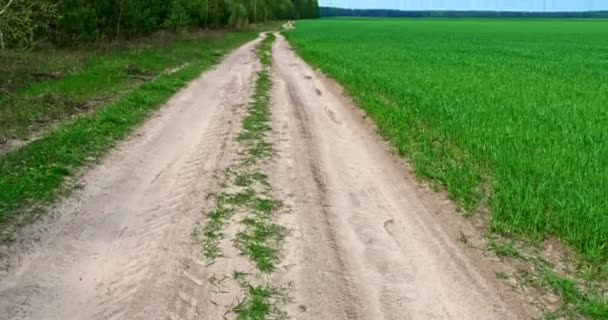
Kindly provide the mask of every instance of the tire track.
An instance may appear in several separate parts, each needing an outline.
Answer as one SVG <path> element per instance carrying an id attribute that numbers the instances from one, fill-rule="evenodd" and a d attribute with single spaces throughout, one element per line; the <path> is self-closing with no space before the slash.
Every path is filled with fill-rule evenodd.
<path id="1" fill-rule="evenodd" d="M 202 316 L 210 289 L 206 282 L 209 270 L 198 262 L 201 254 L 193 249 L 191 234 L 210 193 L 214 191 L 217 172 L 225 169 L 226 163 L 235 151 L 231 145 L 244 106 L 249 99 L 255 66 L 254 48 L 259 39 L 229 54 L 222 63 L 196 80 L 170 100 L 162 110 L 82 178 L 84 187 L 57 207 L 58 217 L 34 230 L 49 229 L 48 233 L 42 233 L 40 244 L 31 247 L 15 260 L 20 262 L 0 280 L 0 315 L 5 319 L 165 319 L 169 318 L 190 319 Z"/>
<path id="2" fill-rule="evenodd" d="M 232 304 L 216 302 L 236 299 L 239 291 L 234 288 L 224 291 L 214 286 L 212 279 L 221 272 L 223 280 L 230 277 L 225 266 L 218 270 L 218 266 L 203 263 L 200 244 L 195 242 L 184 259 L 182 270 L 174 281 L 176 290 L 171 295 L 165 315 L 167 319 L 176 320 L 205 319 L 222 319 Z M 211 172 L 209 179 L 214 179 L 214 190 L 220 190 L 220 178 L 234 160 L 238 148 L 233 144 L 240 130 L 240 120 L 244 114 L 244 107 L 247 103 L 252 93 L 254 75 L 260 67 L 254 61 L 248 60 L 242 64 L 253 69 L 249 77 L 239 77 L 226 89 L 234 95 L 241 97 L 236 105 L 233 95 L 222 94 L 226 99 L 224 108 L 232 108 L 232 113 L 224 113 L 222 119 L 216 119 L 217 123 L 229 123 L 228 129 L 224 132 L 220 148 L 221 152 L 211 153 L 217 155 L 211 163 L 221 163 L 222 167 Z M 212 203 L 207 203 L 208 197 L 204 197 L 206 202 L 200 212 L 207 211 Z M 217 297 L 224 294 L 229 297 Z M 209 153 L 209 148 L 206 148 L 206 153 Z M 251 58 L 255 59 L 253 53 Z"/>
<path id="3" fill-rule="evenodd" d="M 511 300 L 511 296 L 504 292 L 487 266 L 465 254 L 448 232 L 449 226 L 434 215 L 414 191 L 417 186 L 405 175 L 406 169 L 392 157 L 352 106 L 332 84 L 319 76 L 296 56 L 282 37 L 274 47 L 274 63 L 277 82 L 273 100 L 274 125 L 279 155 L 271 174 L 272 184 L 284 189 L 294 213 L 283 222 L 293 230 L 287 241 L 287 255 L 280 278 L 283 283 L 293 283 L 294 301 L 288 307 L 289 314 L 295 319 L 525 319 L 528 313 L 521 301 Z"/>

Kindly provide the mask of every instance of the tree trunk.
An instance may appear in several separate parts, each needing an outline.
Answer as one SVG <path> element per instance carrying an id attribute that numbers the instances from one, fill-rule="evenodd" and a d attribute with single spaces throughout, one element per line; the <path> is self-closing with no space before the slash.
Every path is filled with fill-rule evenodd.
<path id="1" fill-rule="evenodd" d="M 117 21 L 116 36 L 116 40 L 118 40 L 120 32 L 121 21 L 123 13 L 124 6 L 125 0 L 124 0 L 120 2 L 120 9 L 119 16 Z"/>
<path id="2" fill-rule="evenodd" d="M 209 0 L 206 0 L 206 4 L 205 17 L 205 28 L 208 28 L 208 24 L 209 8 Z"/>
<path id="3" fill-rule="evenodd" d="M 0 48 L 2 50 L 6 49 L 5 48 L 4 37 L 3 38 L 2 26 L 0 22 Z M 0 12 L 0 21 L 1 21 L 3 15 L 8 8 L 12 3 L 15 0 L 10 0 L 6 5 Z"/>
<path id="4" fill-rule="evenodd" d="M 12 3 L 15 0 L 10 0 L 7 4 L 0 12 L 0 17 L 2 16 L 7 9 Z"/>

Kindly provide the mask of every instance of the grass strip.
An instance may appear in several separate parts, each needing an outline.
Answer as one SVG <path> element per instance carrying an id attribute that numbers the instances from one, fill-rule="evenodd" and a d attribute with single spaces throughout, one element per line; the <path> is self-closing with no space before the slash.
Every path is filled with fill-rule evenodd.
<path id="1" fill-rule="evenodd" d="M 254 262 L 260 271 L 269 272 L 273 270 L 277 255 L 277 247 L 282 235 L 282 228 L 272 222 L 272 217 L 281 205 L 279 201 L 274 200 L 269 196 L 271 188 L 267 176 L 260 170 L 260 165 L 272 156 L 272 146 L 266 139 L 266 134 L 270 129 L 269 123 L 270 119 L 269 109 L 270 91 L 272 83 L 269 67 L 271 63 L 270 58 L 271 46 L 275 38 L 273 34 L 268 34 L 258 47 L 257 54 L 263 67 L 256 78 L 254 95 L 242 124 L 242 130 L 237 137 L 237 142 L 242 148 L 237 163 L 230 167 L 223 186 L 224 190 L 234 190 L 230 192 L 223 191 L 216 197 L 215 206 L 207 215 L 207 222 L 202 230 L 203 236 L 203 253 L 207 258 L 212 260 L 221 256 L 219 243 L 229 218 L 239 211 L 246 212 L 246 217 L 241 223 L 245 226 L 245 230 L 238 233 L 235 242 L 238 248 Z"/>
<path id="2" fill-rule="evenodd" d="M 233 33 L 211 42 L 201 49 L 201 57 L 175 73 L 162 75 L 153 81 L 144 84 L 125 95 L 122 99 L 50 132 L 46 136 L 0 158 L 0 224 L 6 223 L 32 204 L 47 204 L 57 199 L 64 189 L 62 186 L 65 180 L 92 159 L 100 157 L 119 141 L 125 137 L 153 111 L 159 108 L 167 99 L 206 69 L 218 62 L 223 54 L 256 36 L 255 32 Z"/>
<path id="3" fill-rule="evenodd" d="M 281 206 L 280 202 L 273 199 L 262 196 L 258 196 L 252 200 L 248 209 L 248 215 L 240 222 L 246 227 L 243 231 L 238 233 L 235 243 L 238 249 L 250 259 L 261 272 L 268 273 L 274 271 L 276 267 L 276 263 L 279 259 L 279 255 L 280 242 L 284 239 L 285 230 L 283 227 L 271 221 Z"/>
<path id="4" fill-rule="evenodd" d="M 260 170 L 259 165 L 270 158 L 272 154 L 272 146 L 266 139 L 267 132 L 271 130 L 269 125 L 270 117 L 269 107 L 270 103 L 270 93 L 272 86 L 272 81 L 270 72 L 272 43 L 276 40 L 274 34 L 267 34 L 258 49 L 258 55 L 263 68 L 258 74 L 256 82 L 254 99 L 249 106 L 248 113 L 243 122 L 243 130 L 237 139 L 243 147 L 240 169 L 241 175 L 258 177 L 257 182 L 262 186 L 252 187 L 252 190 L 263 190 L 255 195 L 248 204 L 248 215 L 240 222 L 246 227 L 243 231 L 237 234 L 236 245 L 257 267 L 262 272 L 272 272 L 278 259 L 278 249 L 284 234 L 284 228 L 273 222 L 273 218 L 281 207 L 281 203 L 272 198 L 270 185 L 266 178 Z"/>
<path id="5" fill-rule="evenodd" d="M 237 320 L 266 320 L 271 313 L 273 307 L 270 300 L 274 293 L 272 288 L 265 286 L 255 286 L 247 285 L 246 299 L 239 303 L 233 310 L 237 315 Z"/>
<path id="6" fill-rule="evenodd" d="M 269 107 L 272 84 L 270 69 L 272 44 L 275 39 L 274 34 L 267 34 L 258 49 L 258 54 L 262 67 L 256 81 L 254 101 L 249 105 L 248 114 L 243 122 L 243 130 L 237 140 L 243 145 L 242 160 L 239 173 L 234 180 L 251 190 L 256 190 L 255 195 L 248 204 L 247 214 L 241 223 L 246 228 L 237 234 L 236 247 L 254 263 L 260 272 L 269 273 L 275 270 L 279 252 L 280 244 L 284 237 L 285 229 L 272 221 L 282 206 L 281 202 L 271 198 L 271 187 L 266 176 L 261 172 L 260 165 L 272 157 L 272 146 L 266 139 L 266 135 L 271 129 L 269 125 L 270 117 Z M 272 317 L 279 318 L 281 313 L 276 307 L 276 299 L 278 295 L 270 284 L 255 286 L 241 284 L 246 290 L 245 300 L 233 309 L 239 320 L 263 320 Z"/>
<path id="7" fill-rule="evenodd" d="M 270 92 L 272 85 L 270 69 L 272 44 L 275 39 L 274 34 L 267 34 L 257 49 L 257 54 L 263 69 L 257 74 L 254 95 L 243 120 L 242 129 L 236 139 L 241 148 L 238 159 L 229 169 L 222 186 L 224 190 L 216 198 L 215 206 L 207 215 L 207 221 L 203 229 L 203 253 L 207 259 L 214 260 L 221 256 L 220 240 L 230 218 L 238 212 L 243 214 L 240 224 L 243 229 L 237 233 L 234 243 L 235 247 L 254 264 L 262 274 L 268 274 L 275 270 L 279 257 L 280 246 L 286 230 L 272 221 L 283 205 L 272 197 L 272 188 L 262 168 L 263 164 L 272 157 L 273 151 L 272 145 L 266 138 L 270 129 Z M 267 280 L 265 284 L 251 285 L 252 282 L 260 283 L 259 277 L 254 277 L 249 281 L 249 275 L 237 272 L 235 278 L 243 289 L 245 298 L 232 309 L 238 319 L 247 320 L 261 320 L 281 314 L 276 306 L 276 302 L 280 296 Z"/>
<path id="8" fill-rule="evenodd" d="M 202 237 L 203 253 L 206 258 L 212 261 L 222 256 L 220 245 L 220 241 L 223 237 L 228 220 L 241 208 L 245 207 L 250 203 L 254 196 L 254 191 L 248 188 L 237 192 L 229 193 L 225 191 L 216 196 L 215 205 L 212 209 L 208 211 L 205 224 L 202 230 Z M 228 186 L 226 183 L 224 187 Z"/>

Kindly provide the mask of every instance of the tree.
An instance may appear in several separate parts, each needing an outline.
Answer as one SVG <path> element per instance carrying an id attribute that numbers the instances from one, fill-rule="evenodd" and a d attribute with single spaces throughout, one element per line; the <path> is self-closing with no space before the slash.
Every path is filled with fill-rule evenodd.
<path id="1" fill-rule="evenodd" d="M 310 19 L 311 18 L 315 18 L 317 15 L 316 11 L 315 6 L 316 1 L 312 0 L 307 0 L 306 3 L 305 12 L 306 18 Z"/>
<path id="2" fill-rule="evenodd" d="M 303 19 L 311 19 L 319 17 L 319 6 L 317 0 L 293 0 L 293 4 L 295 8 L 296 12 L 296 18 Z"/>
<path id="3" fill-rule="evenodd" d="M 0 47 L 10 46 L 25 47 L 33 45 L 37 40 L 51 35 L 54 41 L 74 41 L 95 40 L 105 37 L 117 37 L 134 36 L 153 32 L 165 28 L 176 30 L 188 26 L 198 26 L 208 28 L 242 28 L 249 23 L 257 23 L 275 19 L 316 18 L 319 14 L 317 0 L 94 0 L 0 0 Z"/>
<path id="4" fill-rule="evenodd" d="M 0 11 L 0 49 L 4 50 L 5 48 L 4 36 L 3 32 L 3 28 L 5 27 L 2 22 L 4 21 L 3 16 L 7 11 L 10 7 L 12 3 L 15 0 L 9 0 L 2 8 Z"/>
<path id="5" fill-rule="evenodd" d="M 294 0 L 294 6 L 296 10 L 296 18 L 301 19 L 307 18 L 306 17 L 306 0 Z"/>
<path id="6" fill-rule="evenodd" d="M 313 7 L 312 18 L 318 19 L 319 17 L 320 19 L 320 8 L 317 0 L 311 0 L 312 3 L 313 1 Z"/>
<path id="7" fill-rule="evenodd" d="M 230 9 L 230 16 L 228 22 L 228 26 L 233 29 L 239 29 L 243 27 L 247 23 L 248 19 L 248 13 L 247 9 L 244 4 L 243 4 L 234 0 Z"/>
<path id="8" fill-rule="evenodd" d="M 280 0 L 275 2 L 273 6 L 271 6 L 271 19 L 295 19 L 295 10 L 294 3 L 290 0 Z"/>
<path id="9" fill-rule="evenodd" d="M 164 27 L 170 28 L 176 30 L 182 27 L 189 25 L 191 22 L 189 11 L 186 10 L 186 5 L 184 0 L 173 0 L 172 4 L 168 9 L 168 15 L 164 22 Z"/>
<path id="10" fill-rule="evenodd" d="M 8 45 L 16 47 L 29 47 L 33 45 L 37 39 L 48 36 L 51 26 L 55 24 L 59 17 L 56 3 L 49 0 L 0 0 L 0 48 L 3 49 Z"/>

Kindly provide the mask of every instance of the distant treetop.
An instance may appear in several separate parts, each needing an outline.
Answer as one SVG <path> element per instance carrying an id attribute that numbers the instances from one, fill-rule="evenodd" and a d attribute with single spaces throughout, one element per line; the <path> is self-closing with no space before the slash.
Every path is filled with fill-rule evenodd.
<path id="1" fill-rule="evenodd" d="M 176 29 L 186 27 L 217 28 L 226 28 L 237 29 L 251 23 L 260 23 L 277 19 L 311 19 L 319 17 L 319 6 L 317 0 L 94 0 L 0 0 L 0 47 L 27 47 L 42 39 L 65 42 L 92 40 L 125 36 L 133 36 L 150 33 L 163 29 Z"/>
<path id="2" fill-rule="evenodd" d="M 608 11 L 572 12 L 524 12 L 502 11 L 440 11 L 436 10 L 430 11 L 406 11 L 390 9 L 355 9 L 328 7 L 320 7 L 320 11 L 321 17 L 411 17 L 409 18 L 422 17 L 453 18 L 580 18 L 608 18 Z"/>

